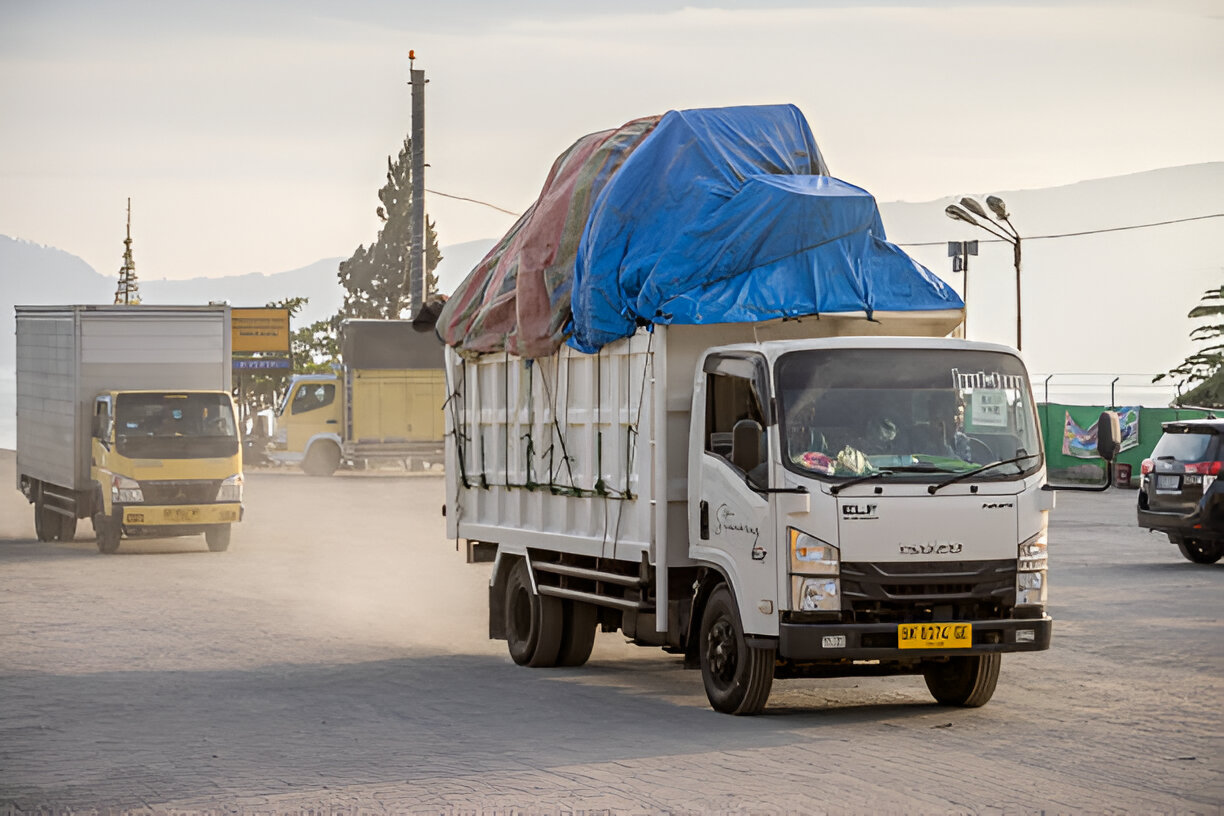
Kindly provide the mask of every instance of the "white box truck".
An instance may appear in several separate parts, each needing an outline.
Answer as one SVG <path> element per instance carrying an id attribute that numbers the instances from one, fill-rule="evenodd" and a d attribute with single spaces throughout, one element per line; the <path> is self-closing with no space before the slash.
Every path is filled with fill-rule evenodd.
<path id="1" fill-rule="evenodd" d="M 1048 649 L 1053 624 L 1046 611 L 1047 526 L 1054 495 L 1046 485 L 1042 441 L 1026 368 L 1014 349 L 942 337 L 962 319 L 951 312 L 844 315 L 754 325 L 658 326 L 587 355 L 565 347 L 553 357 L 528 362 L 505 354 L 465 359 L 448 349 L 447 533 L 466 542 L 469 561 L 494 560 L 489 593 L 489 636 L 506 639 L 515 662 L 536 667 L 581 665 L 589 656 L 597 627 L 684 655 L 688 665 L 700 668 L 712 707 L 741 715 L 761 711 L 775 677 L 921 674 L 937 702 L 951 705 L 982 706 L 995 690 L 1002 653 Z"/>
<path id="2" fill-rule="evenodd" d="M 243 478 L 239 436 L 231 390 L 231 335 L 229 306 L 75 306 L 16 306 L 16 407 L 17 487 L 34 506 L 36 532 L 41 541 L 73 539 L 79 517 L 92 519 L 100 552 L 114 553 L 124 536 L 172 536 L 204 533 L 210 551 L 223 551 L 229 546 L 231 524 L 241 519 Z"/>

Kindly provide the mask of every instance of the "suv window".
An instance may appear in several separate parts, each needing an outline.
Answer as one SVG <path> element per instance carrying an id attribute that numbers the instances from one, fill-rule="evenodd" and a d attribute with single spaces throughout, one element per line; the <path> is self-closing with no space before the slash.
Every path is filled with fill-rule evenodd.
<path id="1" fill-rule="evenodd" d="M 1198 432 L 1187 432 L 1173 430 L 1165 432 L 1156 445 L 1152 454 L 1152 459 L 1171 459 L 1178 462 L 1196 462 L 1205 461 L 1210 447 L 1215 434 Z"/>

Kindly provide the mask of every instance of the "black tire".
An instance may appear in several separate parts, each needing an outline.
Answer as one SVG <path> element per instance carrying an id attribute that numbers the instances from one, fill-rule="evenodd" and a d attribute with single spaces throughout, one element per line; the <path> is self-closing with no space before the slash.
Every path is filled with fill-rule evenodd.
<path id="1" fill-rule="evenodd" d="M 1219 561 L 1224 554 L 1224 541 L 1214 541 L 1199 539 L 1187 539 L 1183 538 L 1177 540 L 1178 547 L 1183 556 L 1194 563 L 1203 564 L 1211 564 Z"/>
<path id="2" fill-rule="evenodd" d="M 121 525 L 117 520 L 100 513 L 94 517 L 93 523 L 98 550 L 104 554 L 114 554 L 119 548 L 122 534 Z"/>
<path id="3" fill-rule="evenodd" d="M 62 541 L 68 542 L 72 541 L 75 537 L 77 525 L 77 519 L 75 515 L 58 515 L 59 526 L 58 539 Z"/>
<path id="4" fill-rule="evenodd" d="M 41 542 L 50 542 L 57 537 L 59 530 L 58 516 L 43 504 L 40 496 L 34 503 L 35 529 L 37 539 Z"/>
<path id="5" fill-rule="evenodd" d="M 718 712 L 737 715 L 755 715 L 763 709 L 770 693 L 774 673 L 776 648 L 754 648 L 747 644 L 739 614 L 732 593 L 725 584 L 720 584 L 710 595 L 701 619 L 698 649 L 703 682 L 710 704 Z"/>
<path id="6" fill-rule="evenodd" d="M 505 600 L 505 629 L 510 654 L 516 664 L 534 667 L 555 667 L 560 649 L 564 622 L 563 608 L 560 599 L 533 593 L 525 559 L 519 559 L 507 576 Z"/>
<path id="7" fill-rule="evenodd" d="M 341 453 L 339 449 L 333 442 L 326 441 L 316 443 L 312 445 L 302 463 L 302 470 L 311 476 L 331 476 L 339 466 Z"/>
<path id="8" fill-rule="evenodd" d="M 950 658 L 946 661 L 928 662 L 923 666 L 923 675 L 928 689 L 937 702 L 945 706 L 980 707 L 990 700 L 996 688 L 1001 664 L 1001 653 L 985 654 Z"/>
<path id="9" fill-rule="evenodd" d="M 205 538 L 209 550 L 213 552 L 223 552 L 227 550 L 229 546 L 231 537 L 231 524 L 223 524 L 210 527 L 205 530 Z"/>
<path id="10" fill-rule="evenodd" d="M 563 613 L 564 621 L 560 648 L 556 662 L 557 667 L 576 667 L 584 665 L 591 655 L 597 630 L 598 608 L 591 604 L 568 600 L 563 603 Z"/>

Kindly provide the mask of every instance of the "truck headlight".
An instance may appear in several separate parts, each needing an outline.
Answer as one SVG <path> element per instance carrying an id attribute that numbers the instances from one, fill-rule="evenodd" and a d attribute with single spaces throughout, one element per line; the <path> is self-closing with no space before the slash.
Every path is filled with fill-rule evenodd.
<path id="1" fill-rule="evenodd" d="M 112 502 L 122 504 L 144 503 L 144 499 L 142 491 L 138 482 L 134 480 L 118 475 L 113 475 L 111 485 Z"/>
<path id="2" fill-rule="evenodd" d="M 241 502 L 243 490 L 243 474 L 237 474 L 222 481 L 219 487 L 216 502 Z"/>
<path id="3" fill-rule="evenodd" d="M 1047 590 L 1046 571 L 1018 573 L 1017 578 L 1016 604 L 1019 606 L 1026 605 L 1032 606 L 1037 605 L 1045 605 L 1047 598 Z"/>
<path id="4" fill-rule="evenodd" d="M 1018 571 L 1023 572 L 1044 571 L 1047 567 L 1047 549 L 1048 539 L 1045 531 L 1020 544 L 1018 556 Z"/>
<path id="5" fill-rule="evenodd" d="M 840 553 L 837 547 L 793 528 L 788 528 L 791 583 L 791 608 L 795 611 L 839 611 L 841 607 L 840 594 Z"/>
<path id="6" fill-rule="evenodd" d="M 794 528 L 788 528 L 790 544 L 790 572 L 794 574 L 815 575 L 839 575 L 839 552 L 838 548 Z"/>
<path id="7" fill-rule="evenodd" d="M 838 578 L 825 576 L 797 576 L 792 576 L 792 591 L 793 607 L 795 611 L 840 611 L 840 582 Z"/>

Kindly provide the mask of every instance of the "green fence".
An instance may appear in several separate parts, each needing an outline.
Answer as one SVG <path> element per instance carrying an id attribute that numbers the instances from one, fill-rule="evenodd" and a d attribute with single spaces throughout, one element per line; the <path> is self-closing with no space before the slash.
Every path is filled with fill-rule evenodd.
<path id="1" fill-rule="evenodd" d="M 1048 475 L 1051 482 L 1078 482 L 1101 483 L 1104 479 L 1104 461 L 1098 458 L 1085 459 L 1063 454 L 1063 445 L 1066 414 L 1070 414 L 1072 420 L 1084 429 L 1095 423 L 1106 406 L 1088 406 L 1053 403 L 1038 403 L 1038 412 L 1044 440 Z M 1203 418 L 1213 415 L 1202 410 L 1142 407 L 1139 411 L 1138 445 L 1120 453 L 1116 462 L 1130 465 L 1136 480 L 1141 462 L 1149 457 L 1162 433 L 1162 423 L 1174 420 Z"/>

